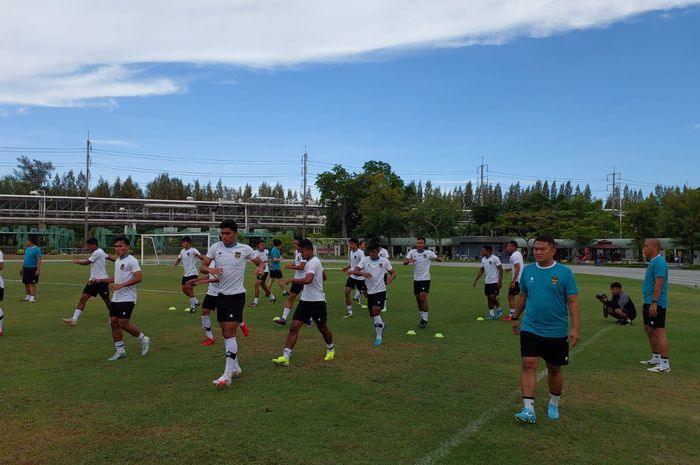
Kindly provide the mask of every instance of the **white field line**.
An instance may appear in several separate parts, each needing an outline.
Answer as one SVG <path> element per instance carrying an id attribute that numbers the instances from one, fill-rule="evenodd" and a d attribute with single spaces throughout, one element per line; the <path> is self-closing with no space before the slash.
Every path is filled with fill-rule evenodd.
<path id="1" fill-rule="evenodd" d="M 462 444 L 472 435 L 477 432 L 490 421 L 497 416 L 503 414 L 505 410 L 511 408 L 512 402 L 521 395 L 520 389 L 515 389 L 508 395 L 506 400 L 499 403 L 486 410 L 476 419 L 460 430 L 455 433 L 436 449 L 417 462 L 417 465 L 434 465 L 444 458 L 454 449 Z M 606 332 L 612 329 L 612 326 L 607 326 L 577 345 L 571 352 L 570 355 L 575 355 L 580 353 L 587 347 L 596 341 Z M 547 372 L 546 368 L 539 371 L 537 375 L 538 382 L 546 377 Z"/>
<path id="2" fill-rule="evenodd" d="M 48 282 L 40 281 L 40 285 L 51 285 L 73 287 L 78 287 L 83 288 L 86 284 L 61 283 L 55 282 Z M 138 291 L 152 292 L 165 293 L 175 294 L 179 294 L 183 291 L 177 291 L 157 289 L 147 289 L 138 287 Z M 5 279 L 6 282 L 22 283 L 22 281 L 20 280 L 9 279 Z"/>

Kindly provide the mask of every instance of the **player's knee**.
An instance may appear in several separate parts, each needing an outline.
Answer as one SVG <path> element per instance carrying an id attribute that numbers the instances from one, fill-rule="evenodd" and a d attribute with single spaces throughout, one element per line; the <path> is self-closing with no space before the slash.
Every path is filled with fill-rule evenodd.
<path id="1" fill-rule="evenodd" d="M 120 328 L 124 329 L 129 326 L 129 320 L 127 319 L 118 319 L 118 324 Z"/>
<path id="2" fill-rule="evenodd" d="M 524 358 L 522 361 L 522 369 L 525 370 L 536 370 L 538 365 L 538 360 L 536 359 L 533 360 Z"/>

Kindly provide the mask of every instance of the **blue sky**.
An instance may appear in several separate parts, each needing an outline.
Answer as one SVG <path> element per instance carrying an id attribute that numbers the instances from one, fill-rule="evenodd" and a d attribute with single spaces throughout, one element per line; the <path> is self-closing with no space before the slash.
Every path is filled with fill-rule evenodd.
<path id="1" fill-rule="evenodd" d="M 74 79 L 68 89 L 90 88 L 96 74 L 118 73 L 119 90 L 109 81 L 91 94 L 60 96 L 45 90 L 62 84 L 36 78 L 36 89 L 0 80 L 0 147 L 75 147 L 72 153 L 45 153 L 24 149 L 20 153 L 55 162 L 58 171 L 84 168 L 84 140 L 89 129 L 95 150 L 93 173 L 109 179 L 130 174 L 142 184 L 164 170 L 187 181 L 215 182 L 221 175 L 226 185 L 259 184 L 264 180 L 294 189 L 300 187 L 301 155 L 307 146 L 312 176 L 339 162 L 353 171 L 369 160 L 386 160 L 404 180 L 418 179 L 449 188 L 474 180 L 483 155 L 491 183 L 531 182 L 534 177 L 590 183 L 595 195 L 606 195 L 606 173 L 621 171 L 623 183 L 648 191 L 656 183 L 700 186 L 700 6 L 648 12 L 575 28 L 549 30 L 533 27 L 521 33 L 506 27 L 485 34 L 459 35 L 460 43 L 449 43 L 448 38 L 416 44 L 403 36 L 396 47 L 376 46 L 317 56 L 250 64 L 238 59 L 209 62 L 162 57 L 148 61 L 119 58 L 64 66 L 60 79 Z M 0 173 L 10 172 L 17 152 L 0 148 Z M 152 154 L 148 159 L 104 153 L 99 150 Z"/>

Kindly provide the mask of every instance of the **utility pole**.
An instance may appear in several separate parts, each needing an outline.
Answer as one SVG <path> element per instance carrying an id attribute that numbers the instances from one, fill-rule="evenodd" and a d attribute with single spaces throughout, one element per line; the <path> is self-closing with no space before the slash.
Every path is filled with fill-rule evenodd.
<path id="1" fill-rule="evenodd" d="M 303 192 L 302 197 L 303 201 L 302 212 L 303 221 L 302 232 L 302 237 L 306 239 L 307 215 L 307 172 L 308 154 L 305 147 L 305 151 L 302 158 L 303 162 Z"/>
<path id="2" fill-rule="evenodd" d="M 622 205 L 621 190 L 620 185 L 621 173 L 616 171 L 615 165 L 613 168 L 613 172 L 607 175 L 607 180 L 611 181 L 612 185 L 611 208 L 614 216 L 616 213 L 616 199 L 617 201 L 617 213 L 619 218 L 620 230 L 619 234 L 621 239 L 622 235 Z"/>
<path id="3" fill-rule="evenodd" d="M 483 208 L 485 201 L 485 197 L 484 193 L 485 189 L 484 176 L 484 172 L 485 168 L 488 169 L 488 165 L 485 165 L 484 162 L 483 155 L 482 158 L 482 162 L 478 167 L 478 168 L 480 172 L 480 181 L 479 190 L 480 204 Z"/>
<path id="4" fill-rule="evenodd" d="M 90 168 L 91 158 L 90 154 L 91 150 L 90 136 L 88 130 L 88 135 L 86 143 L 86 164 L 85 187 L 85 206 L 84 213 L 85 211 L 84 232 L 84 241 L 87 241 L 88 237 L 89 223 L 88 224 L 89 216 L 89 196 L 90 174 Z"/>

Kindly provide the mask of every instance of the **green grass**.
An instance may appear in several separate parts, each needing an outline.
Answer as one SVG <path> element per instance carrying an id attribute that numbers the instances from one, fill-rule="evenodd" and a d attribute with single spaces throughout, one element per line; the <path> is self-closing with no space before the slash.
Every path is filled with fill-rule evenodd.
<path id="1" fill-rule="evenodd" d="M 213 347 L 201 347 L 200 317 L 182 312 L 188 301 L 179 291 L 180 272 L 163 266 L 146 266 L 133 322 L 153 339 L 151 354 L 141 358 L 137 341 L 126 335 L 127 359 L 113 364 L 106 360 L 114 352 L 103 304 L 92 298 L 77 328 L 65 327 L 59 318 L 71 315 L 88 270 L 70 263 L 44 264 L 37 305 L 20 302 L 24 291 L 17 279 L 18 263 L 6 263 L 5 334 L 0 340 L 0 464 L 410 464 L 418 462 L 489 411 L 479 428 L 459 437 L 438 464 L 700 464 L 700 358 L 697 353 L 700 324 L 695 309 L 699 291 L 672 285 L 668 323 L 673 374 L 649 375 L 637 361 L 650 355 L 640 319 L 631 327 L 620 327 L 603 318 L 594 294 L 608 289 L 610 278 L 578 275 L 582 306 L 582 344 L 596 336 L 566 367 L 560 422 L 545 419 L 547 392 L 544 382 L 539 383 L 537 406 L 541 419 L 537 425 L 521 426 L 511 418 L 518 408 L 519 343 L 506 322 L 475 321 L 486 306 L 480 288 L 470 287 L 476 268 L 433 267 L 430 327 L 418 330 L 410 267 L 398 267 L 399 279 L 390 288 L 387 334 L 382 348 L 373 348 L 374 327 L 365 310 L 356 306 L 355 317 L 343 320 L 342 288 L 345 276 L 328 263 L 329 325 L 334 333 L 337 352 L 334 362 L 322 362 L 325 346 L 316 329 L 304 328 L 288 369 L 271 366 L 270 359 L 281 354 L 287 330 L 271 323 L 283 306 L 266 303 L 244 312 L 253 334 L 238 341 L 243 376 L 223 391 L 210 385 L 223 369 L 223 350 L 220 338 Z M 640 281 L 619 279 L 640 307 Z M 247 275 L 248 302 L 252 301 L 252 271 Z M 417 330 L 417 336 L 404 335 L 409 328 Z M 432 337 L 439 330 L 446 339 Z"/>

